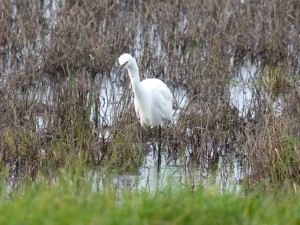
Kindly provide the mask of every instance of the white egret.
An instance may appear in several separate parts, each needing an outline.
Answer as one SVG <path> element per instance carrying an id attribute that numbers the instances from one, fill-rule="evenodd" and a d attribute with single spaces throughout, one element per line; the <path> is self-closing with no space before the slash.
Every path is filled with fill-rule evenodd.
<path id="1" fill-rule="evenodd" d="M 127 68 L 131 83 L 134 94 L 134 103 L 136 114 L 140 121 L 141 127 L 154 127 L 159 126 L 159 135 L 158 158 L 158 171 L 161 163 L 161 125 L 164 120 L 171 120 L 173 113 L 173 96 L 169 88 L 161 80 L 154 78 L 150 78 L 140 81 L 139 73 L 137 64 L 136 60 L 129 54 L 125 53 L 119 57 L 120 68 L 117 74 L 120 74 L 124 68 Z M 139 157 L 138 162 L 138 166 L 143 149 L 143 145 L 141 141 L 141 148 Z M 143 135 L 143 128 L 141 128 L 141 140 Z"/>

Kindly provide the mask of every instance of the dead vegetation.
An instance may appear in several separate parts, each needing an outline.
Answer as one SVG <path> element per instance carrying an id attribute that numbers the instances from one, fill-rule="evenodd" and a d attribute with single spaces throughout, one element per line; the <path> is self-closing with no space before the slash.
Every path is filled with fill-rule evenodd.
<path id="1" fill-rule="evenodd" d="M 56 1 L 40 1 L 4 1 L 0 6 L 0 74 L 0 157 L 2 164 L 10 168 L 12 174 L 21 171 L 34 176 L 37 171 L 60 167 L 67 163 L 71 164 L 76 158 L 81 157 L 92 163 L 101 163 L 114 157 L 114 165 L 135 165 L 136 146 L 139 126 L 132 107 L 132 96 L 128 77 L 115 78 L 116 60 L 121 53 L 128 52 L 137 57 L 142 77 L 159 77 L 174 88 L 180 86 L 185 88 L 189 102 L 180 110 L 178 122 L 165 130 L 165 146 L 180 154 L 188 150 L 194 161 L 202 168 L 216 167 L 221 157 L 234 154 L 242 161 L 249 181 L 267 180 L 271 182 L 299 181 L 300 115 L 299 77 L 300 63 L 300 5 L 298 0 L 246 1 L 233 0 L 229 1 L 208 0 L 124 1 L 107 0 L 103 1 Z M 247 58 L 257 66 L 256 81 L 251 90 L 252 94 L 251 101 L 243 113 L 231 103 L 230 84 Z M 279 98 L 281 103 L 280 114 L 273 109 Z"/>

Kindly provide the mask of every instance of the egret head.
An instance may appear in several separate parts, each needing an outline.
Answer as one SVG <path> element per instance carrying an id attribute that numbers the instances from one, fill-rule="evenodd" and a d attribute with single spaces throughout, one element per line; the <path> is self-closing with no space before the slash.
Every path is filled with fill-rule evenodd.
<path id="1" fill-rule="evenodd" d="M 122 70 L 125 68 L 132 69 L 137 66 L 136 60 L 129 54 L 127 53 L 122 54 L 119 58 L 119 60 L 120 66 L 118 70 L 117 75 L 121 74 Z"/>

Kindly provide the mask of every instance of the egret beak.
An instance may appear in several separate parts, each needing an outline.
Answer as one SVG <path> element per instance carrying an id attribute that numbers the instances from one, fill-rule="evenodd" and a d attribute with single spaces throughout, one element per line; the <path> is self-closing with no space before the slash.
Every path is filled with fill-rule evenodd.
<path id="1" fill-rule="evenodd" d="M 127 64 L 129 62 L 125 62 L 127 63 L 122 64 L 119 68 L 117 72 L 117 76 L 119 76 L 122 72 L 124 68 Z"/>

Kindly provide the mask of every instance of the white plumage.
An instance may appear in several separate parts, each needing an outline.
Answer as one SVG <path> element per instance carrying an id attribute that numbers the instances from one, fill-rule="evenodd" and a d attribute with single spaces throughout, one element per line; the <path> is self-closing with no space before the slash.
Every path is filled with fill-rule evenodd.
<path id="1" fill-rule="evenodd" d="M 130 77 L 133 90 L 134 94 L 134 103 L 136 114 L 140 121 L 141 125 L 145 127 L 148 126 L 153 127 L 158 126 L 162 124 L 164 120 L 171 120 L 173 113 L 172 102 L 173 98 L 172 94 L 167 86 L 160 80 L 155 78 L 151 78 L 140 81 L 138 67 L 135 59 L 129 54 L 125 53 L 119 57 L 120 68 L 119 73 L 125 68 L 127 68 Z"/>
<path id="2" fill-rule="evenodd" d="M 140 82 L 138 67 L 135 59 L 129 54 L 125 53 L 119 57 L 120 68 L 117 74 L 120 74 L 124 68 L 127 68 L 130 78 L 134 94 L 134 103 L 136 114 L 139 119 L 142 126 L 144 127 L 148 126 L 152 127 L 159 126 L 159 134 L 158 157 L 157 170 L 160 171 L 161 157 L 161 125 L 164 120 L 171 120 L 173 113 L 172 102 L 173 96 L 169 89 L 161 80 L 154 78 L 146 79 Z M 138 167 L 143 148 L 143 129 L 141 129 L 141 148 L 138 160 Z"/>

